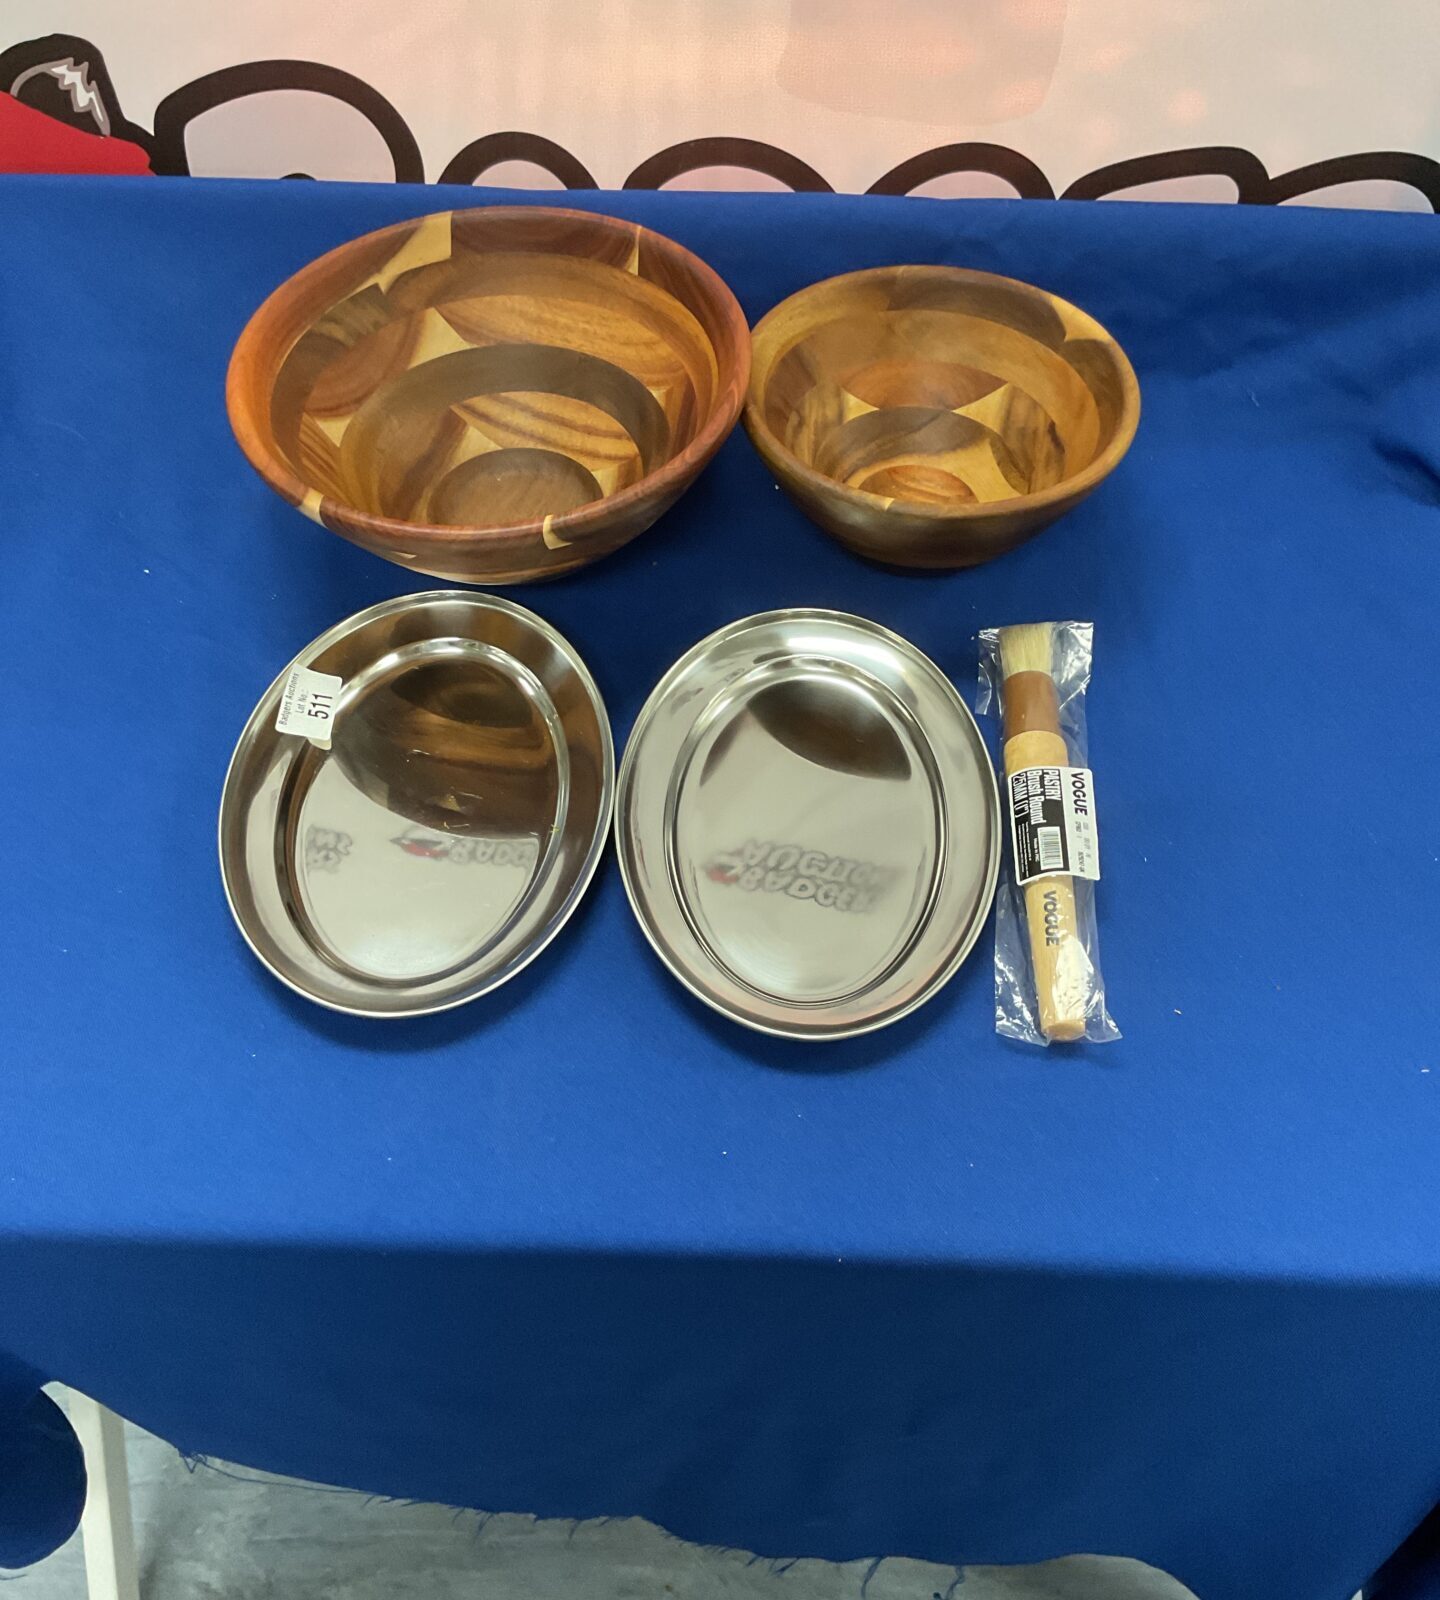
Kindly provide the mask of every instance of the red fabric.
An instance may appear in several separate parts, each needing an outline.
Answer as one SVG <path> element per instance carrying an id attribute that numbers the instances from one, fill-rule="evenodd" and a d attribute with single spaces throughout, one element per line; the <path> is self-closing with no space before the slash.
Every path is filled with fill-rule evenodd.
<path id="1" fill-rule="evenodd" d="M 17 101 L 14 97 L 0 92 L 0 172 L 27 173 L 149 174 L 148 157 L 139 146 L 125 139 L 105 137 L 80 131 Z"/>

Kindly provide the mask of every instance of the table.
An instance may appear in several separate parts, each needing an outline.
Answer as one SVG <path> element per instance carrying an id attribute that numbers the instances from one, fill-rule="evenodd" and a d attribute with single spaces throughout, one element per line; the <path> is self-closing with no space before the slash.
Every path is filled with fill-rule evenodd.
<path id="1" fill-rule="evenodd" d="M 892 1030 L 825 1049 L 760 1038 L 707 1013 L 659 968 L 631 917 L 611 859 L 566 935 L 508 988 L 462 1011 L 395 1025 L 326 1014 L 281 990 L 250 957 L 228 919 L 215 865 L 214 816 L 230 745 L 272 673 L 324 626 L 421 581 L 314 527 L 264 489 L 231 442 L 221 400 L 227 351 L 254 304 L 300 263 L 355 233 L 449 202 L 427 188 L 26 178 L 0 187 L 0 505 L 4 505 L 3 1074 L 0 1168 L 0 1467 L 0 1563 L 36 1557 L 66 1533 L 79 1489 L 72 1441 L 35 1408 L 39 1381 L 61 1378 L 186 1449 L 382 1493 L 552 1515 L 645 1514 L 685 1537 L 783 1554 L 1023 1561 L 1077 1549 L 1143 1557 L 1215 1600 L 1347 1598 L 1440 1498 L 1440 1238 L 1435 1204 L 1440 1062 L 1435 1036 L 1440 749 L 1429 722 L 1440 555 L 1440 237 L 1431 218 L 1297 210 L 625 193 L 571 197 L 657 226 L 708 258 L 754 316 L 810 279 L 888 260 L 951 261 L 1028 277 L 1094 311 L 1134 357 L 1146 406 L 1134 452 L 1103 490 L 1056 528 L 992 567 L 938 578 L 882 573 L 842 553 L 786 503 L 741 435 L 656 531 L 588 573 L 523 593 L 592 664 L 622 741 L 649 687 L 682 649 L 725 620 L 787 603 L 849 608 L 901 630 L 970 690 L 978 626 L 1052 615 L 1094 618 L 1098 658 L 1089 711 L 1107 873 L 1099 896 L 1106 973 L 1123 1043 L 1060 1054 L 1004 1044 L 992 1034 L 988 939 L 941 997 Z"/>

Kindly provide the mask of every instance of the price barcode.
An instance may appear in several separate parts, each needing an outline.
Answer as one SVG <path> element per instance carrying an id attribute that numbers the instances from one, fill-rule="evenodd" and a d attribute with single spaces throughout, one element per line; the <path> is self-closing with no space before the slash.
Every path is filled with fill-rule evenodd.
<path id="1" fill-rule="evenodd" d="M 1054 872 L 1064 870 L 1064 852 L 1060 828 L 1053 826 L 1042 826 L 1036 830 L 1036 844 L 1040 870 L 1044 872 Z"/>

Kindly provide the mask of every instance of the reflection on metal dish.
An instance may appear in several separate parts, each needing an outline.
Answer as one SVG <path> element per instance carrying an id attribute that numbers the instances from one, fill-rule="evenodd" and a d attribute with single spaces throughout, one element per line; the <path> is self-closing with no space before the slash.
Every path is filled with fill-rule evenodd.
<path id="1" fill-rule="evenodd" d="M 614 760 L 610 728 L 597 688 L 570 644 L 532 612 L 498 598 L 459 591 L 404 596 L 360 613 L 321 635 L 271 686 L 248 721 L 231 762 L 220 810 L 220 861 L 227 897 L 240 929 L 260 960 L 287 985 L 330 1009 L 373 1015 L 419 1014 L 459 1005 L 503 983 L 540 951 L 573 911 L 596 869 L 613 806 Z M 274 729 L 282 691 L 295 665 L 342 678 L 330 750 Z"/>
<path id="2" fill-rule="evenodd" d="M 994 773 L 973 718 L 946 676 L 907 641 L 864 619 L 824 611 L 787 609 L 736 622 L 693 647 L 666 675 L 643 708 L 624 755 L 618 787 L 616 830 L 621 868 L 633 908 L 650 941 L 671 971 L 702 1000 L 736 1020 L 765 1032 L 814 1039 L 845 1037 L 882 1027 L 920 1006 L 953 974 L 973 945 L 993 899 L 1000 854 L 999 802 Z"/>

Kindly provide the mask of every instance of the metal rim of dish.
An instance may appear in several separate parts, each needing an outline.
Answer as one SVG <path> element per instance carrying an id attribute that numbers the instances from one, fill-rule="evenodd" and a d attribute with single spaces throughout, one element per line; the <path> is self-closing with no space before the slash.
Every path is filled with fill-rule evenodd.
<path id="1" fill-rule="evenodd" d="M 630 731 L 619 767 L 614 812 L 616 852 L 627 897 L 638 925 L 666 969 L 696 998 L 720 1015 L 764 1035 L 819 1043 L 865 1035 L 899 1021 L 933 998 L 949 981 L 972 952 L 989 917 L 998 882 L 1002 853 L 1000 795 L 994 768 L 971 710 L 940 667 L 908 639 L 869 619 L 824 608 L 780 608 L 736 620 L 700 639 L 673 663 L 648 696 Z M 700 659 L 752 629 L 791 620 L 844 625 L 888 646 L 932 678 L 973 742 L 977 771 L 982 775 L 989 836 L 983 880 L 976 905 L 944 959 L 936 965 L 919 991 L 893 1008 L 851 1026 L 824 1031 L 768 1023 L 727 1002 L 676 957 L 655 925 L 650 898 L 635 867 L 631 822 L 636 767 L 643 758 L 643 744 L 677 681 Z M 689 919 L 667 870 L 665 883 L 681 918 Z"/>
<path id="2" fill-rule="evenodd" d="M 612 727 L 599 688 L 581 656 L 559 631 L 531 610 L 505 598 L 475 591 L 436 589 L 405 595 L 372 605 L 334 624 L 293 657 L 263 692 L 242 729 L 227 766 L 217 818 L 217 845 L 222 884 L 230 913 L 247 947 L 264 968 L 290 991 L 332 1012 L 381 1020 L 398 1019 L 435 1014 L 464 1006 L 501 986 L 535 960 L 561 932 L 578 907 L 597 872 L 610 831 L 616 787 L 616 767 Z M 592 835 L 583 863 L 539 935 L 511 962 L 473 988 L 430 1004 L 403 1009 L 378 1009 L 359 1004 L 347 1004 L 315 993 L 277 966 L 257 942 L 238 907 L 226 854 L 226 830 L 237 768 L 275 713 L 275 700 L 293 669 L 308 665 L 332 645 L 360 627 L 393 613 L 439 601 L 462 603 L 505 614 L 531 628 L 557 650 L 577 677 L 595 714 L 602 755 L 601 791 Z"/>

